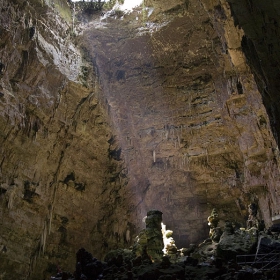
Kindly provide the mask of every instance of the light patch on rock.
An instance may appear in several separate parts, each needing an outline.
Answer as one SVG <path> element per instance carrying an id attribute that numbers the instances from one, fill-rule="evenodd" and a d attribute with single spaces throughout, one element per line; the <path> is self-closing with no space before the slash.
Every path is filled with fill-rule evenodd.
<path id="1" fill-rule="evenodd" d="M 140 36 L 141 36 L 147 33 L 151 33 L 151 35 L 154 31 L 155 32 L 159 30 L 163 27 L 167 25 L 168 25 L 169 21 L 168 21 L 161 23 L 147 22 L 146 21 L 145 26 L 143 26 L 139 28 L 138 27 L 138 31 L 137 35 Z"/>
<path id="2" fill-rule="evenodd" d="M 39 61 L 45 66 L 47 66 L 49 63 L 49 61 L 45 59 L 43 54 L 36 46 L 36 50 Z"/>
<path id="3" fill-rule="evenodd" d="M 61 73 L 65 75 L 69 80 L 74 81 L 78 80 L 79 71 L 81 64 L 81 57 L 78 50 L 70 43 L 66 44 L 62 44 L 61 42 L 57 42 L 58 48 L 53 44 L 51 44 L 45 40 L 45 38 L 38 32 L 37 36 L 39 45 L 46 53 L 53 62 L 55 66 L 59 69 Z M 38 57 L 40 61 L 43 65 L 46 65 L 47 59 L 42 52 L 38 52 Z"/>

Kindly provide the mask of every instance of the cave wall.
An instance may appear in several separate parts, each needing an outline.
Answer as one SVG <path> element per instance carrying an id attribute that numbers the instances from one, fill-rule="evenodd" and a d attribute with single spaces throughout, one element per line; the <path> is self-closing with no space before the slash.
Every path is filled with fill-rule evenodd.
<path id="1" fill-rule="evenodd" d="M 1 70 L 0 125 L 1 156 L 0 165 L 0 271 L 1 279 L 49 279 L 50 274 L 55 274 L 58 265 L 71 271 L 75 263 L 75 253 L 82 246 L 93 252 L 95 256 L 101 258 L 110 243 L 110 249 L 130 242 L 130 232 L 133 232 L 133 221 L 130 217 L 131 210 L 126 203 L 126 198 L 129 194 L 126 190 L 126 178 L 121 161 L 117 155 L 106 103 L 99 99 L 99 87 L 96 81 L 94 70 L 86 60 L 86 56 L 73 44 L 71 26 L 50 7 L 39 1 L 1 1 L 1 62 L 3 66 Z"/>
<path id="2" fill-rule="evenodd" d="M 249 38 L 241 23 L 236 24 L 238 14 L 233 4 L 223 0 L 158 1 L 150 0 L 130 14 L 113 13 L 103 16 L 95 13 L 90 20 L 87 15 L 80 14 L 73 24 L 69 7 L 65 1 L 16 1 L 1 0 L 0 134 L 1 139 L 0 184 L 1 219 L 0 224 L 0 269 L 2 278 L 45 279 L 55 272 L 58 265 L 67 270 L 73 270 L 76 250 L 82 245 L 100 259 L 110 249 L 130 246 L 133 238 L 142 226 L 142 219 L 151 208 L 161 209 L 166 226 L 173 230 L 176 244 L 181 247 L 207 238 L 207 219 L 213 207 L 218 208 L 222 222 L 229 218 L 241 226 L 247 218 L 247 205 L 254 201 L 260 206 L 259 217 L 269 226 L 273 215 L 279 212 L 279 152 L 271 127 L 275 127 L 264 100 L 257 71 L 244 48 L 244 38 Z"/>
<path id="3" fill-rule="evenodd" d="M 146 1 L 146 10 L 149 16 L 145 14 L 139 17 L 125 16 L 120 20 L 112 16 L 104 20 L 101 27 L 94 24 L 83 33 L 83 45 L 89 51 L 99 72 L 103 93 L 109 104 L 112 118 L 127 166 L 129 180 L 128 184 L 138 198 L 138 212 L 143 213 L 154 207 L 164 212 L 164 222 L 173 229 L 176 242 L 181 245 L 199 240 L 207 235 L 206 217 L 213 207 L 219 208 L 222 220 L 231 219 L 241 226 L 247 218 L 247 205 L 254 201 L 260 206 L 260 216 L 267 225 L 271 224 L 271 216 L 279 211 L 278 183 L 279 177 L 278 163 L 279 153 L 276 143 L 271 131 L 270 124 L 259 90 L 241 47 L 244 31 L 236 25 L 229 4 L 225 1 L 176 1 L 172 3 L 165 1 Z M 142 6 L 137 13 L 144 14 Z"/>
<path id="4" fill-rule="evenodd" d="M 280 61 L 279 52 L 279 47 L 280 41 L 279 37 L 280 27 L 280 3 L 276 0 L 267 2 L 257 1 L 242 1 L 228 0 L 236 27 L 237 26 L 244 30 L 241 47 L 247 59 L 248 64 L 252 71 L 262 97 L 263 102 L 267 110 L 270 120 L 273 132 L 277 142 L 279 143 L 279 137 L 280 133 L 279 126 L 280 115 L 279 108 L 279 95 L 278 93 L 280 84 L 279 77 L 279 65 Z"/>

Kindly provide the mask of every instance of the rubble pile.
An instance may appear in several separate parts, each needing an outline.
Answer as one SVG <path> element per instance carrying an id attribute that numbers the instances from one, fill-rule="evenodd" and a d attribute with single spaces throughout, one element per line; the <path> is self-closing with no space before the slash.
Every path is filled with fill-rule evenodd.
<path id="1" fill-rule="evenodd" d="M 208 219 L 208 224 L 210 228 L 209 238 L 198 245 L 191 244 L 189 248 L 178 249 L 172 236 L 172 232 L 163 225 L 161 232 L 159 226 L 162 221 L 162 212 L 155 210 L 149 211 L 146 218 L 146 228 L 141 231 L 131 249 L 119 249 L 110 251 L 106 256 L 103 262 L 98 260 L 83 248 L 76 253 L 76 269 L 74 273 L 60 272 L 50 279 L 55 280 L 133 280 L 152 280 L 156 279 L 165 280 L 175 280 L 212 279 L 216 280 L 265 279 L 280 279 L 280 244 L 279 240 L 280 234 L 279 226 L 275 225 L 267 230 L 261 231 L 256 227 L 261 223 L 257 218 L 256 207 L 253 216 L 249 206 L 249 217 L 247 223 L 247 228 L 235 229 L 230 221 L 226 221 L 223 231 L 219 228 L 222 233 L 218 239 L 213 237 L 219 222 L 217 210 L 214 209 Z"/>

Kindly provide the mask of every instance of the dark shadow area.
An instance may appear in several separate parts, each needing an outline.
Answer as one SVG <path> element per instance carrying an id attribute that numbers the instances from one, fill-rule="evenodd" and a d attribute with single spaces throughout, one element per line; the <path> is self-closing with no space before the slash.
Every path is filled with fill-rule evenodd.
<path id="1" fill-rule="evenodd" d="M 280 83 L 280 53 L 276 50 L 280 44 L 280 30 L 279 25 L 280 19 L 280 15 L 277 9 L 278 5 L 275 0 L 273 5 L 266 5 L 261 1 L 251 1 L 231 0 L 233 1 L 228 1 L 230 5 L 235 24 L 239 26 L 244 30 L 245 34 L 242 41 L 242 49 L 247 59 L 247 61 L 253 73 L 259 90 L 262 96 L 264 105 L 265 106 L 270 119 L 271 126 L 276 140 L 279 146 L 280 134 L 280 97 L 279 93 Z"/>

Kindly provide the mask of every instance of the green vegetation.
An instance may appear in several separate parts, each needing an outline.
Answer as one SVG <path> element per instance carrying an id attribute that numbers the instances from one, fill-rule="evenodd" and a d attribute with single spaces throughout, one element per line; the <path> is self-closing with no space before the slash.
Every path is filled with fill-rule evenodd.
<path id="1" fill-rule="evenodd" d="M 66 0 L 53 0 L 53 3 L 55 8 L 59 13 L 64 20 L 69 23 L 71 23 L 72 19 L 72 16 L 70 7 L 68 5 Z"/>

